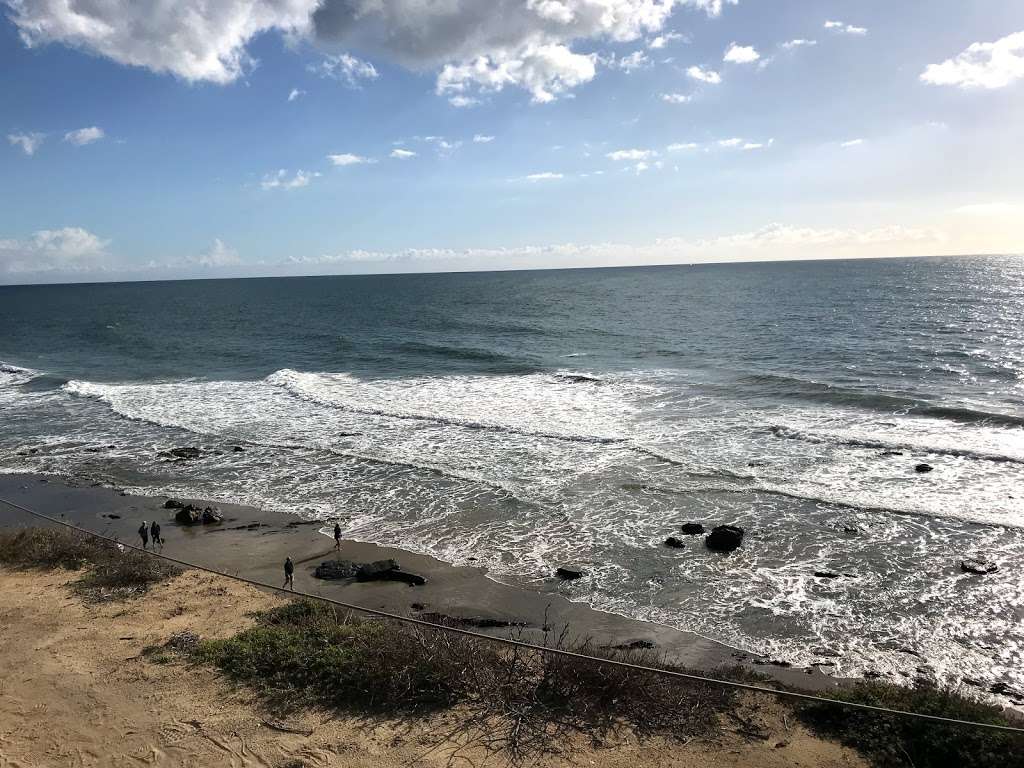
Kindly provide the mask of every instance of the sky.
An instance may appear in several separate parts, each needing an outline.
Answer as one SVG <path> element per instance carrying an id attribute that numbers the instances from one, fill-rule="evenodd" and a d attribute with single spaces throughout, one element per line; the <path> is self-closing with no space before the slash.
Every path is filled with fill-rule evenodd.
<path id="1" fill-rule="evenodd" d="M 212 0 L 0 0 L 0 283 L 578 267 L 702 262 L 1024 252 L 1024 3 L 1016 0 Z"/>

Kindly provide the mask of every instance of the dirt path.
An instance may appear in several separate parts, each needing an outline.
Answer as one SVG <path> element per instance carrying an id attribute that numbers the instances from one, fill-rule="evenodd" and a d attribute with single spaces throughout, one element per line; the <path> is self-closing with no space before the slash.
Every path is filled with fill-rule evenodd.
<path id="1" fill-rule="evenodd" d="M 310 713 L 279 723 L 262 711 L 248 692 L 233 689 L 212 670 L 156 663 L 140 655 L 144 646 L 164 643 L 172 633 L 188 629 L 207 637 L 228 635 L 249 624 L 248 613 L 275 605 L 279 599 L 231 581 L 188 572 L 152 590 L 145 598 L 121 603 L 86 605 L 66 587 L 73 573 L 0 570 L 0 768 L 38 768 L 44 766 L 196 766 L 205 768 L 331 766 L 354 768 L 445 765 L 458 745 L 439 736 L 458 727 L 458 714 L 408 721 L 385 721 Z M 813 737 L 769 708 L 756 713 L 772 733 L 770 740 L 750 743 L 727 733 L 720 744 L 638 744 L 632 739 L 602 747 L 567 745 L 568 756 L 545 758 L 541 766 L 574 765 L 604 768 L 754 766 L 760 767 L 859 768 L 864 764 L 851 752 Z M 505 765 L 505 755 L 490 757 L 472 747 L 463 754 L 476 765 Z"/>

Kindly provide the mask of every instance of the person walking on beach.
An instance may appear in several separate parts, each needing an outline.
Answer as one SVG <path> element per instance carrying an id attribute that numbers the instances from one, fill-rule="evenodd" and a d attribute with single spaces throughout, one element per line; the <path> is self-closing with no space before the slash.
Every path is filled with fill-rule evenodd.
<path id="1" fill-rule="evenodd" d="M 142 541 L 143 548 L 146 549 L 148 548 L 149 535 L 149 530 L 146 521 L 143 520 L 141 525 L 139 529 L 138 528 L 138 533 Z"/>
<path id="2" fill-rule="evenodd" d="M 150 529 L 150 535 L 155 549 L 158 544 L 162 550 L 163 543 L 161 536 L 161 527 L 158 522 L 154 520 L 151 524 Z"/>
<path id="3" fill-rule="evenodd" d="M 293 562 L 289 556 L 285 559 L 284 567 L 285 579 L 283 587 L 290 587 L 294 592 L 294 584 L 293 580 L 294 566 Z"/>
<path id="4" fill-rule="evenodd" d="M 335 549 L 340 550 L 341 535 L 341 531 L 340 524 L 336 523 L 334 527 Z"/>

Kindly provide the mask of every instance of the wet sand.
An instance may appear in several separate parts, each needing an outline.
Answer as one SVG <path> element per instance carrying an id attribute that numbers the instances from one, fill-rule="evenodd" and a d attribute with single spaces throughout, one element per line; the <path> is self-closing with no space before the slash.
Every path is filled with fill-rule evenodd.
<path id="1" fill-rule="evenodd" d="M 340 552 L 335 551 L 332 538 L 321 533 L 322 524 L 307 522 L 286 514 L 244 506 L 181 498 L 198 506 L 218 506 L 225 516 L 220 525 L 182 526 L 174 522 L 174 511 L 163 508 L 166 497 L 127 496 L 112 488 L 76 484 L 65 479 L 23 474 L 0 475 L 0 497 L 130 544 L 140 544 L 136 531 L 142 521 L 159 520 L 166 542 L 163 553 L 192 563 L 271 584 L 282 584 L 284 558 L 290 556 L 296 564 L 295 583 L 296 589 L 362 606 L 413 616 L 422 612 L 443 614 L 455 618 L 481 618 L 527 625 L 522 631 L 525 640 L 541 641 L 545 624 L 556 632 L 567 626 L 572 637 L 590 638 L 599 645 L 616 645 L 642 641 L 653 643 L 668 661 L 707 671 L 725 665 L 745 664 L 787 683 L 814 690 L 833 688 L 843 684 L 815 669 L 785 669 L 695 634 L 599 611 L 556 594 L 542 593 L 503 584 L 488 578 L 483 568 L 455 567 L 423 555 L 365 543 L 343 540 Z M 358 562 L 395 558 L 402 569 L 426 577 L 426 585 L 414 587 L 398 582 L 321 581 L 312 575 L 319 562 L 339 557 Z M 0 503 L 0 527 L 45 526 L 44 521 Z M 478 630 L 496 635 L 508 635 L 509 629 L 500 627 Z"/>

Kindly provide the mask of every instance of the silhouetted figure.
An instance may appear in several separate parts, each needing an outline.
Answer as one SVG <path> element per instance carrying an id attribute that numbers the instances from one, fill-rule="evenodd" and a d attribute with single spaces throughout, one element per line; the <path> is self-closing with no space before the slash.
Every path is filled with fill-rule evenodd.
<path id="1" fill-rule="evenodd" d="M 335 549 L 340 549 L 341 537 L 341 531 L 340 524 L 336 523 L 335 528 L 334 526 Z"/>
<path id="2" fill-rule="evenodd" d="M 293 575 L 294 573 L 294 565 L 289 555 L 286 559 L 284 565 L 285 579 L 283 587 L 289 587 L 294 591 Z"/>
<path id="3" fill-rule="evenodd" d="M 161 536 L 161 527 L 157 521 L 152 521 L 150 528 L 150 536 L 153 542 L 154 548 L 159 545 L 162 549 L 163 543 Z"/>
<path id="4" fill-rule="evenodd" d="M 149 530 L 146 521 L 143 520 L 141 525 L 139 529 L 138 528 L 138 533 L 142 541 L 143 548 L 146 549 L 148 548 L 149 535 Z"/>

